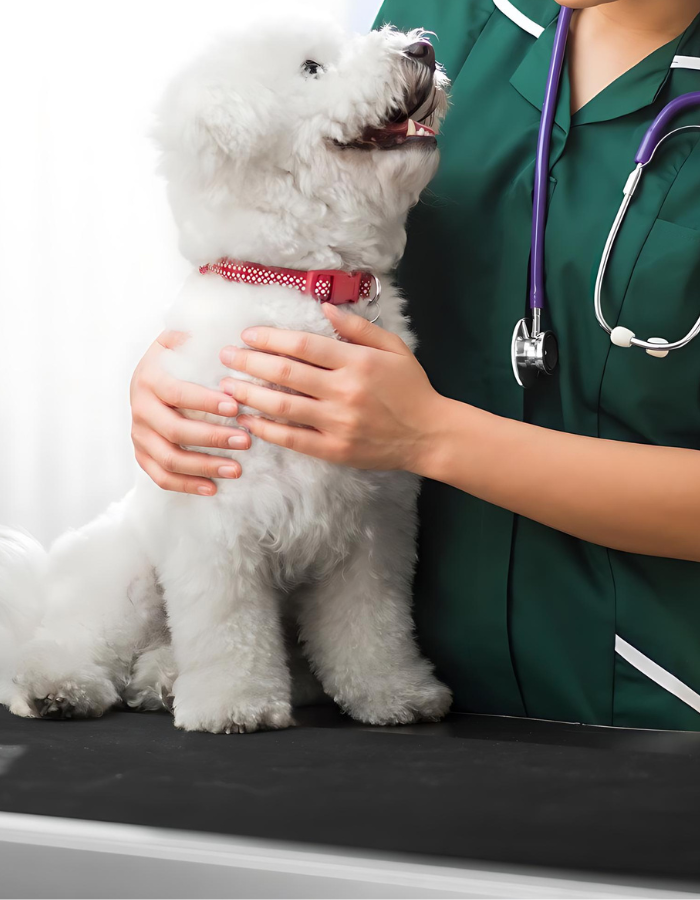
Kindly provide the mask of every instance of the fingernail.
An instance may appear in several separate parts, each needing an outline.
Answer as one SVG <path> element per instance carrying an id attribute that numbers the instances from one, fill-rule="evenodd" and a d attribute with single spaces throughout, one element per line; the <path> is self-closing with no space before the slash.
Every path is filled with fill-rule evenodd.
<path id="1" fill-rule="evenodd" d="M 248 438 L 242 435 L 238 435 L 232 436 L 228 439 L 228 444 L 230 448 L 237 449 L 246 449 L 248 446 Z"/>
<path id="2" fill-rule="evenodd" d="M 210 496 L 215 493 L 215 487 L 211 485 L 202 485 L 197 488 L 197 492 L 202 495 Z"/>
<path id="3" fill-rule="evenodd" d="M 223 402 L 218 405 L 218 411 L 220 415 L 228 417 L 235 417 L 237 410 L 236 404 Z"/>
<path id="4" fill-rule="evenodd" d="M 218 469 L 218 475 L 223 478 L 237 478 L 239 474 L 239 470 L 237 468 L 229 466 L 223 466 Z"/>
<path id="5" fill-rule="evenodd" d="M 228 366 L 231 366 L 235 358 L 236 348 L 226 348 L 221 351 L 220 357 L 223 363 Z"/>
<path id="6" fill-rule="evenodd" d="M 257 339 L 257 330 L 248 328 L 243 331 L 241 335 L 242 339 L 247 343 L 254 343 Z"/>

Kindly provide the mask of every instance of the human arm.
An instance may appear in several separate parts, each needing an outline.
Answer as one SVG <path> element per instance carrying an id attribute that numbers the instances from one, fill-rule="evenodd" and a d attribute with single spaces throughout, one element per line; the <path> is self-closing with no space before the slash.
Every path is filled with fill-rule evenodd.
<path id="1" fill-rule="evenodd" d="M 220 387 L 241 403 L 252 406 L 264 415 L 287 419 L 309 427 L 301 428 L 248 415 L 238 419 L 254 436 L 318 457 L 357 468 L 407 470 L 445 483 L 582 540 L 633 553 L 700 561 L 700 452 L 690 449 L 641 445 L 563 433 L 504 418 L 442 396 L 435 391 L 415 357 L 399 338 L 359 318 L 325 305 L 326 313 L 345 343 L 318 336 L 266 328 L 248 329 L 243 336 L 250 349 L 225 348 L 221 358 L 226 365 L 301 393 L 297 396 L 229 378 Z"/>
<path id="2" fill-rule="evenodd" d="M 130 396 L 132 412 L 132 437 L 137 461 L 141 467 L 162 489 L 213 496 L 217 486 L 209 479 L 224 477 L 240 477 L 241 471 L 239 463 L 228 458 L 184 450 L 181 445 L 217 448 L 246 449 L 250 444 L 250 438 L 239 429 L 211 424 L 186 418 L 178 410 L 182 408 L 212 413 L 229 417 L 237 415 L 237 406 L 230 396 L 192 383 L 180 381 L 165 373 L 158 360 L 165 349 L 173 349 L 188 338 L 186 334 L 165 330 L 149 348 L 137 367 L 131 381 Z"/>

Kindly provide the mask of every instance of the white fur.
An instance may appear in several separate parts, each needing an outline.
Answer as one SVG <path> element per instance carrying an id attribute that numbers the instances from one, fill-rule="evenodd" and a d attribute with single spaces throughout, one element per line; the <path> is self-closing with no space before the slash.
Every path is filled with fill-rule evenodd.
<path id="1" fill-rule="evenodd" d="M 215 732 L 284 727 L 291 723 L 291 684 L 282 618 L 296 620 L 304 651 L 327 693 L 356 719 L 381 724 L 441 718 L 451 698 L 416 648 L 410 612 L 410 588 L 415 552 L 417 478 L 402 472 L 365 472 L 339 467 L 255 439 L 250 451 L 211 451 L 240 460 L 244 473 L 240 481 L 220 480 L 215 498 L 163 492 L 143 474 L 132 492 L 92 523 L 59 539 L 49 553 L 45 574 L 35 564 L 40 551 L 26 540 L 5 535 L 0 544 L 1 647 L 25 641 L 38 601 L 37 578 L 44 586 L 44 616 L 32 640 L 23 647 L 11 696 L 0 695 L 20 715 L 98 715 L 121 699 L 135 707 L 156 708 L 173 700 L 177 727 Z M 435 170 L 438 155 L 425 147 L 403 147 L 389 151 L 340 148 L 369 125 L 378 125 L 410 88 L 411 66 L 401 51 L 420 36 L 386 29 L 364 36 L 346 35 L 328 22 L 295 21 L 262 26 L 226 39 L 177 77 L 160 106 L 156 131 L 182 251 L 194 266 L 226 256 L 295 268 L 364 269 L 378 274 L 383 281 L 382 324 L 413 344 L 390 274 L 404 249 L 406 215 Z M 194 269 L 175 301 L 166 324 L 191 335 L 179 349 L 165 353 L 167 369 L 175 376 L 215 388 L 227 371 L 217 359 L 222 345 L 239 342 L 244 327 L 263 324 L 334 335 L 317 301 L 285 287 L 236 285 Z M 301 66 L 307 58 L 325 64 L 323 75 L 308 77 Z M 364 300 L 352 311 L 369 317 Z"/>
<path id="2" fill-rule="evenodd" d="M 0 703 L 8 705 L 12 702 L 14 695 L 12 679 L 17 667 L 19 648 L 32 638 L 41 617 L 44 573 L 46 562 L 46 554 L 39 544 L 23 532 L 0 527 Z"/>

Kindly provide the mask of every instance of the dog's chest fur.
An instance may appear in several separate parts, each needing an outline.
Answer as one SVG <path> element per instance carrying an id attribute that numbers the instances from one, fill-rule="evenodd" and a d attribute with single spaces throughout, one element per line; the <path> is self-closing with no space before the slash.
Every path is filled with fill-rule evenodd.
<path id="1" fill-rule="evenodd" d="M 216 498 L 163 494 L 158 498 L 170 506 L 170 532 L 175 535 L 179 527 L 197 528 L 199 520 L 210 534 L 213 518 L 224 547 L 245 542 L 258 563 L 262 554 L 268 559 L 267 569 L 273 579 L 290 585 L 334 566 L 364 526 L 364 511 L 379 489 L 404 486 L 413 477 L 404 473 L 358 471 L 318 460 L 254 438 L 249 451 L 209 450 L 204 452 L 239 459 L 244 473 L 239 480 L 218 480 Z M 247 327 L 265 325 L 335 336 L 318 302 L 295 290 L 279 286 L 254 286 L 229 282 L 216 275 L 195 273 L 187 279 L 167 319 L 168 327 L 190 334 L 187 341 L 176 350 L 165 354 L 164 367 L 175 377 L 217 389 L 222 378 L 232 374 L 219 360 L 220 350 L 227 345 L 244 346 L 240 333 Z M 411 340 L 396 292 L 389 288 L 382 300 L 382 319 L 407 340 Z M 186 415 L 235 426 L 236 420 L 184 411 Z M 245 373 L 232 373 L 238 378 L 251 380 Z"/>

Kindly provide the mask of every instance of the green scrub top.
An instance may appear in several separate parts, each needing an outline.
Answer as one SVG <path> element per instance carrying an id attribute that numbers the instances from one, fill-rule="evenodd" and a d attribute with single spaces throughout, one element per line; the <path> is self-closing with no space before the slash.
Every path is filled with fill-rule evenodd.
<path id="1" fill-rule="evenodd" d="M 546 234 L 546 282 L 548 302 L 542 322 L 559 336 L 560 364 L 557 373 L 525 392 L 513 380 L 509 346 L 515 322 L 526 314 L 535 149 L 544 89 L 559 7 L 553 0 L 514 0 L 532 34 L 487 0 L 386 0 L 376 23 L 435 31 L 436 53 L 453 82 L 451 107 L 443 127 L 440 171 L 409 220 L 409 241 L 398 274 L 420 342 L 419 356 L 438 392 L 499 415 L 566 432 L 639 443 L 700 449 L 700 338 L 664 359 L 613 346 L 593 315 L 593 285 L 601 255 L 641 138 L 654 117 L 672 97 L 700 89 L 700 71 L 670 67 L 676 55 L 700 58 L 700 16 L 687 31 L 628 71 L 571 117 L 568 73 L 565 68 L 551 146 L 550 201 Z M 421 495 L 421 535 L 415 591 L 417 624 L 422 647 L 454 692 L 456 710 L 642 728 L 700 730 L 700 564 L 620 552 L 579 540 L 439 483 L 426 482 Z M 644 178 L 621 231 L 606 278 L 603 309 L 611 326 L 620 322 L 640 336 L 682 337 L 700 314 L 700 154 L 697 132 L 685 132 L 663 144 Z M 672 127 L 700 121 L 700 109 L 681 115 Z M 666 686 L 650 675 L 663 670 Z"/>

